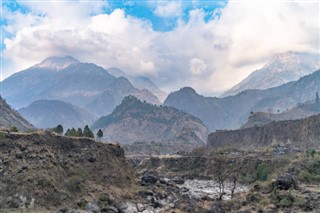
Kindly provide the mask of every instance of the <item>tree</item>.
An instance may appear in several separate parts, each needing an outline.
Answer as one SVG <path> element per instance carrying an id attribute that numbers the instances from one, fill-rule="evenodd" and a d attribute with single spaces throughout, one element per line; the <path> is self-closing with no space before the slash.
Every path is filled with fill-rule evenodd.
<path id="1" fill-rule="evenodd" d="M 10 129 L 11 132 L 19 132 L 18 128 L 16 126 L 12 126 Z"/>
<path id="2" fill-rule="evenodd" d="M 319 94 L 320 93 L 316 92 L 316 103 L 319 103 L 320 99 L 319 101 Z"/>
<path id="3" fill-rule="evenodd" d="M 78 128 L 77 131 L 77 137 L 83 137 L 83 132 L 81 128 Z"/>
<path id="4" fill-rule="evenodd" d="M 62 135 L 63 133 L 63 126 L 60 124 L 58 124 L 54 129 L 53 127 L 53 131 L 57 133 L 58 134 Z"/>
<path id="5" fill-rule="evenodd" d="M 100 128 L 97 133 L 97 136 L 99 140 L 103 137 L 103 132 Z"/>
<path id="6" fill-rule="evenodd" d="M 70 133 L 70 129 L 67 129 L 66 134 L 65 132 L 65 136 L 71 136 Z"/>
<path id="7" fill-rule="evenodd" d="M 94 135 L 90 128 L 89 128 L 87 124 L 84 128 L 83 132 L 83 136 L 85 137 L 94 138 Z"/>

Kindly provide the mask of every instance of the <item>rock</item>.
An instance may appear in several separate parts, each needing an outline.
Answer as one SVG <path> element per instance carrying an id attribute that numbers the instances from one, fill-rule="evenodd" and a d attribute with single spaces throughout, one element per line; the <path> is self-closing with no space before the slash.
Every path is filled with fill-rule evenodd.
<path id="1" fill-rule="evenodd" d="M 58 209 L 57 213 L 68 213 L 68 209 L 67 208 L 63 208 L 59 210 Z"/>
<path id="2" fill-rule="evenodd" d="M 282 190 L 287 190 L 291 188 L 298 189 L 298 185 L 297 182 L 294 177 L 290 174 L 286 173 L 286 174 L 279 176 L 276 180 L 272 182 L 272 186 L 275 188 Z"/>
<path id="3" fill-rule="evenodd" d="M 141 178 L 141 182 L 143 185 L 147 185 L 152 184 L 150 185 L 156 184 L 157 180 L 158 179 L 154 176 L 150 174 L 144 174 Z"/>
<path id="4" fill-rule="evenodd" d="M 102 210 L 102 212 L 107 213 L 119 213 L 119 211 L 116 207 L 112 206 L 111 206 L 107 208 Z"/>
<path id="5" fill-rule="evenodd" d="M 120 211 L 118 212 L 129 213 L 138 213 L 138 210 L 136 205 L 130 202 L 120 202 L 117 206 L 117 207 Z"/>
<path id="6" fill-rule="evenodd" d="M 85 208 L 87 209 L 85 210 L 93 213 L 100 213 L 100 209 L 97 203 L 93 202 L 89 202 L 90 203 L 87 203 Z"/>
<path id="7" fill-rule="evenodd" d="M 174 177 L 172 180 L 173 182 L 180 185 L 180 184 L 184 184 L 185 182 L 182 178 L 178 177 Z"/>
<path id="8" fill-rule="evenodd" d="M 141 212 L 145 209 L 144 205 L 140 203 L 138 203 L 137 206 L 138 211 Z"/>
<path id="9" fill-rule="evenodd" d="M 96 161 L 96 156 L 92 156 L 87 160 L 92 163 Z"/>

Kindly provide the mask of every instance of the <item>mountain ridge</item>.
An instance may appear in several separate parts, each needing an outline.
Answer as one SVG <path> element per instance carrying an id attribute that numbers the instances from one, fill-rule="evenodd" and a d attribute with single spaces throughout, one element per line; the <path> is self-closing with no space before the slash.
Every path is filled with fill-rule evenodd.
<path id="1" fill-rule="evenodd" d="M 250 89 L 266 89 L 279 86 L 285 83 L 298 80 L 299 78 L 312 73 L 315 69 L 316 70 L 320 68 L 320 64 L 319 55 L 309 54 L 310 53 L 288 52 L 278 54 L 272 57 L 270 61 L 260 69 L 253 72 L 246 78 L 236 85 L 229 90 L 223 93 L 221 97 L 227 97 L 225 96 L 235 95 L 245 90 Z"/>
<path id="2" fill-rule="evenodd" d="M 236 95 L 221 98 L 211 97 L 206 97 L 199 95 L 193 90 L 189 90 L 181 89 L 170 94 L 164 103 L 164 105 L 171 106 L 200 118 L 210 130 L 223 129 L 233 129 L 238 128 L 245 123 L 251 112 L 263 111 L 268 112 L 281 112 L 293 107 L 300 103 L 302 103 L 314 99 L 316 92 L 320 92 L 320 69 L 311 74 L 305 76 L 296 81 L 290 82 L 280 86 L 264 90 L 246 90 Z"/>
<path id="3" fill-rule="evenodd" d="M 153 105 L 142 101 L 133 96 L 126 96 L 123 100 L 110 115 L 101 117 L 92 126 L 93 129 L 103 129 L 108 140 L 122 142 L 120 143 L 129 144 L 138 141 L 161 141 L 176 140 L 180 136 L 181 139 L 181 132 L 185 131 L 184 129 L 190 130 L 190 132 L 194 132 L 195 136 L 192 142 L 196 145 L 203 144 L 207 137 L 208 130 L 202 122 L 201 120 L 171 107 Z"/>

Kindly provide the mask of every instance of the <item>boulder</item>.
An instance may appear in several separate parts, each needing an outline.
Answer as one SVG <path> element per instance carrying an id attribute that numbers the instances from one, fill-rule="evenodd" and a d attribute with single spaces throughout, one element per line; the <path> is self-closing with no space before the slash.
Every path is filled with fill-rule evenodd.
<path id="1" fill-rule="evenodd" d="M 141 178 L 141 184 L 144 185 L 152 185 L 157 183 L 157 177 L 153 175 L 149 174 L 144 174 Z"/>
<path id="2" fill-rule="evenodd" d="M 282 190 L 287 190 L 291 188 L 298 189 L 298 185 L 297 182 L 294 177 L 290 174 L 286 173 L 286 174 L 280 176 L 274 181 L 272 183 L 273 188 L 276 188 Z"/>
<path id="3" fill-rule="evenodd" d="M 94 213 L 100 213 L 100 209 L 97 203 L 93 202 L 89 202 L 88 204 L 87 202 L 85 209 L 86 207 L 86 211 Z"/>
<path id="4" fill-rule="evenodd" d="M 185 182 L 182 178 L 178 177 L 174 177 L 172 180 L 173 182 L 180 185 L 180 184 L 184 184 Z"/>

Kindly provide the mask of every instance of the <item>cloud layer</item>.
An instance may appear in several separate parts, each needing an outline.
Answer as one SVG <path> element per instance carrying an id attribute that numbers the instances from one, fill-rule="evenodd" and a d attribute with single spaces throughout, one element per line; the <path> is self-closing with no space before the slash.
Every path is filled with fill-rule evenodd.
<path id="1" fill-rule="evenodd" d="M 4 8 L 4 14 L 10 24 L 3 28 L 14 36 L 5 38 L 4 58 L 13 62 L 11 68 L 3 71 L 5 76 L 12 74 L 12 70 L 18 70 L 32 65 L 50 56 L 57 55 L 71 55 L 82 61 L 93 62 L 105 67 L 117 67 L 132 75 L 147 75 L 168 91 L 175 90 L 187 85 L 193 87 L 201 93 L 206 94 L 212 94 L 222 92 L 240 81 L 255 69 L 259 68 L 271 58 L 273 54 L 288 51 L 298 51 L 319 52 L 319 2 L 275 2 L 257 1 L 253 2 L 241 1 L 229 1 L 227 5 L 219 10 L 213 11 L 211 19 L 205 20 L 206 12 L 200 7 L 190 10 L 188 21 L 184 21 L 178 17 L 182 6 L 180 2 L 161 2 L 154 7 L 154 13 L 165 18 L 177 17 L 177 28 L 167 32 L 160 32 L 153 30 L 151 21 L 127 15 L 123 9 L 117 9 L 108 14 L 101 13 L 107 5 L 104 1 L 99 4 L 95 2 L 81 2 L 24 3 L 26 7 L 30 8 L 31 13 L 11 12 Z"/>

